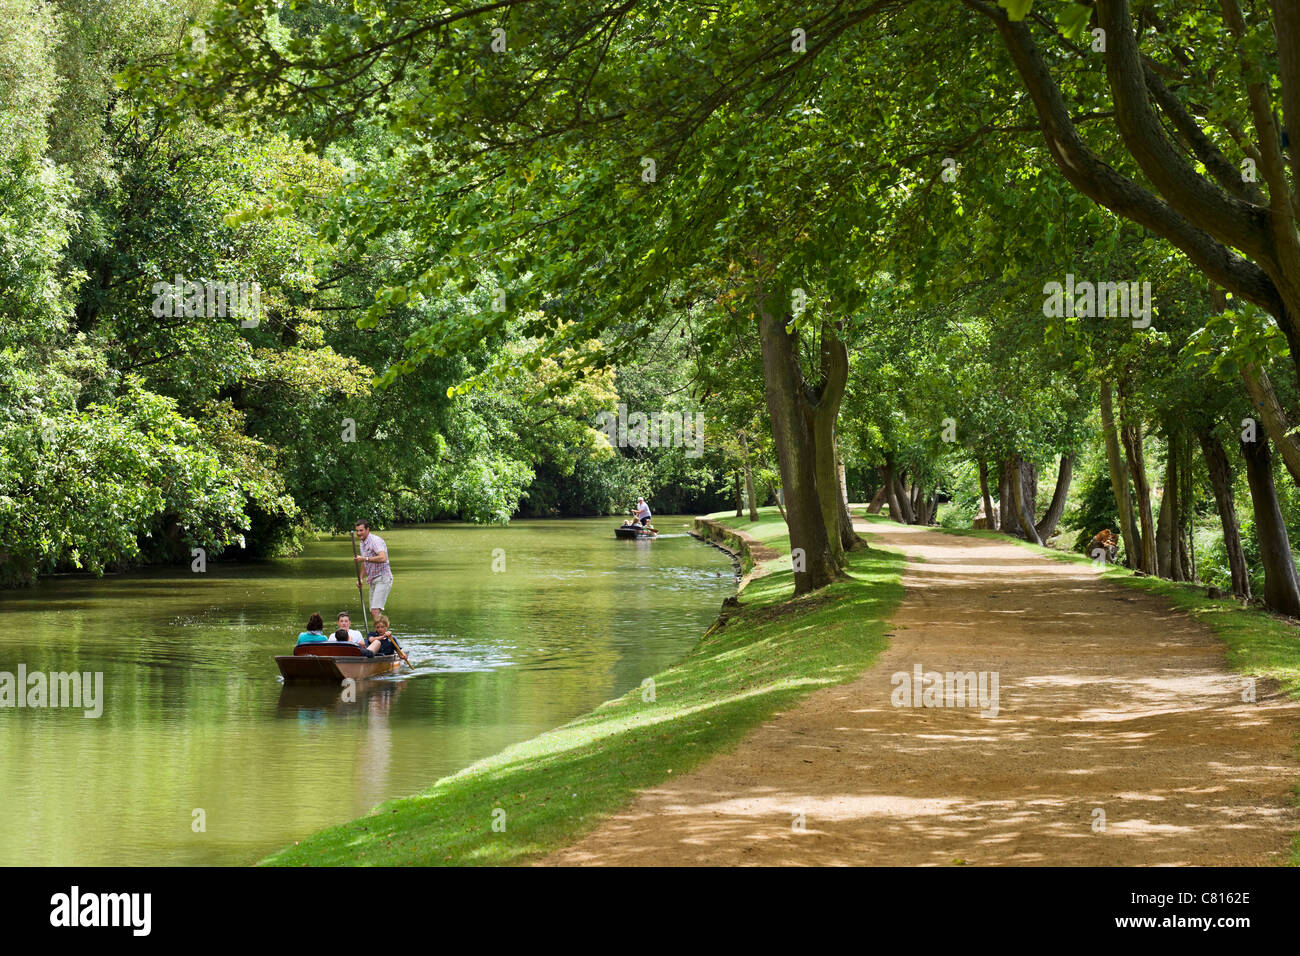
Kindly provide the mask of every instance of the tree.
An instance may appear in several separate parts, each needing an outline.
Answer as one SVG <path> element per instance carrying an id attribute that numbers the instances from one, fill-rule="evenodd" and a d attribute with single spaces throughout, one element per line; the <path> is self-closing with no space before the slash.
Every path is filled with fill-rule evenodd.
<path id="1" fill-rule="evenodd" d="M 1300 375 L 1300 288 L 1293 279 L 1300 271 L 1300 237 L 1295 222 L 1300 203 L 1287 176 L 1295 177 L 1295 157 L 1283 151 L 1283 130 L 1300 122 L 1300 12 L 1286 0 L 1268 3 L 1269 15 L 1251 10 L 1249 19 L 1236 0 L 1223 3 L 1218 20 L 1204 10 L 1170 3 L 1149 4 L 1136 19 L 1128 0 L 1096 0 L 1095 13 L 1109 94 L 1108 106 L 1120 131 L 1124 160 L 1146 183 L 1103 159 L 1082 134 L 1070 105 L 1097 109 L 1098 92 L 1089 82 L 1058 81 L 1025 16 L 1030 2 L 1007 3 L 1007 11 L 983 0 L 962 1 L 993 22 L 1032 100 L 1050 154 L 1068 180 L 1086 196 L 1173 243 L 1212 281 L 1274 315 L 1291 348 L 1293 374 Z M 1189 57 L 1180 37 L 1227 38 L 1227 42 L 1198 44 L 1198 57 Z M 1066 42 L 1064 60 L 1086 64 L 1091 50 Z M 1254 136 L 1245 133 L 1242 111 L 1250 118 Z M 1273 117 L 1279 101 L 1283 112 L 1281 130 Z"/>

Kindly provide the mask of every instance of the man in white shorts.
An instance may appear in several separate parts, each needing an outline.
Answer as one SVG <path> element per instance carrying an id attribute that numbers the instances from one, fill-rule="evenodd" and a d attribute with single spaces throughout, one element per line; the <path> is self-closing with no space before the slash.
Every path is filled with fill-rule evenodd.
<path id="1" fill-rule="evenodd" d="M 393 578 L 384 540 L 371 532 L 367 522 L 361 520 L 355 524 L 355 529 L 360 542 L 360 553 L 355 560 L 364 563 L 366 575 L 369 585 L 371 614 L 376 623 L 382 614 L 393 583 Z"/>

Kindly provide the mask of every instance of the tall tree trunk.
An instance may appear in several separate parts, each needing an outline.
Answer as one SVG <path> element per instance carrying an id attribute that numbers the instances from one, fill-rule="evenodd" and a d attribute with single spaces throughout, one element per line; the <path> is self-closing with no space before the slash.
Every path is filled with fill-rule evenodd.
<path id="1" fill-rule="evenodd" d="M 1018 482 L 1018 477 L 1012 460 L 1008 459 L 1002 463 L 1000 470 L 999 485 L 999 528 L 1003 533 L 1019 537 L 1022 536 L 1019 520 L 1017 514 L 1019 507 L 1016 503 L 1016 495 L 1013 489 L 1013 482 Z"/>
<path id="2" fill-rule="evenodd" d="M 829 550 L 837 571 L 844 566 L 844 546 L 842 542 L 840 481 L 835 433 L 841 401 L 847 384 L 849 365 L 848 350 L 833 323 L 824 321 L 821 328 L 820 366 L 821 380 L 814 392 L 815 397 L 810 400 L 805 388 L 804 406 L 807 410 L 809 428 L 814 437 L 815 465 L 815 482 Z"/>
<path id="3" fill-rule="evenodd" d="M 1033 513 L 1021 479 L 1025 463 L 1018 456 L 1015 460 L 1011 480 L 1012 490 L 1022 537 L 1031 542 L 1040 545 L 1042 541 L 1037 532 Z"/>
<path id="4" fill-rule="evenodd" d="M 1156 528 L 1156 564 L 1158 577 L 1170 579 L 1170 561 L 1171 549 L 1169 511 L 1166 500 L 1162 497 L 1160 506 L 1157 513 Z"/>
<path id="5" fill-rule="evenodd" d="M 876 492 L 867 508 L 867 514 L 879 514 L 882 508 L 887 502 L 887 496 L 885 487 L 882 483 L 882 487 Z"/>
<path id="6" fill-rule="evenodd" d="M 788 331 L 784 311 L 775 312 L 768 309 L 765 295 L 758 300 L 759 328 L 765 380 L 765 394 L 785 498 L 785 513 L 789 529 L 796 596 L 820 589 L 836 580 L 838 570 L 830 549 L 817 488 L 815 439 L 803 409 L 803 380 L 794 333 Z"/>
<path id="7" fill-rule="evenodd" d="M 1113 396 L 1110 382 L 1103 378 L 1100 384 L 1100 416 L 1112 489 L 1121 526 L 1118 530 L 1125 540 L 1126 562 L 1130 568 L 1138 568 L 1141 564 L 1142 542 L 1134 516 L 1129 490 L 1129 475 L 1120 449 L 1113 409 Z"/>
<path id="8" fill-rule="evenodd" d="M 743 432 L 738 436 L 742 455 L 745 495 L 747 503 L 750 521 L 755 522 L 759 520 L 752 463 L 745 434 Z"/>
<path id="9" fill-rule="evenodd" d="M 837 466 L 839 481 L 836 491 L 839 516 L 839 531 L 842 548 L 847 551 L 860 547 L 864 543 L 854 530 L 852 517 L 849 507 L 847 489 L 846 472 L 842 460 L 839 460 L 837 450 Z"/>
<path id="10" fill-rule="evenodd" d="M 1184 519 L 1182 507 L 1182 486 L 1185 482 L 1182 465 L 1182 445 L 1181 434 L 1176 430 L 1171 430 L 1169 438 L 1166 496 L 1170 507 L 1169 520 L 1170 529 L 1169 546 L 1169 577 L 1175 581 L 1187 581 L 1186 564 L 1186 552 L 1182 534 Z M 1162 512 L 1165 503 L 1162 499 Z"/>
<path id="11" fill-rule="evenodd" d="M 1256 442 L 1240 442 L 1253 504 L 1256 531 L 1265 577 L 1264 603 L 1271 609 L 1291 617 L 1300 616 L 1300 579 L 1297 574 L 1281 509 L 1274 484 L 1271 455 L 1267 438 L 1259 434 Z"/>
<path id="12" fill-rule="evenodd" d="M 1154 520 L 1152 511 L 1150 485 L 1146 470 L 1142 426 L 1141 422 L 1127 421 L 1124 383 L 1121 379 L 1118 394 L 1121 421 L 1120 431 L 1133 483 L 1142 535 L 1141 568 L 1146 574 L 1157 575 Z"/>
<path id="13" fill-rule="evenodd" d="M 1266 372 L 1255 364 L 1243 362 L 1241 366 L 1242 377 L 1258 420 L 1262 423 L 1264 432 L 1277 448 L 1285 466 L 1293 479 L 1300 486 L 1300 442 L 1291 434 L 1292 424 L 1281 404 Z"/>
<path id="14" fill-rule="evenodd" d="M 1036 531 L 1041 540 L 1045 542 L 1052 537 L 1065 509 L 1072 480 L 1074 454 L 1065 454 L 1060 458 L 1057 480 L 1051 501 L 1043 518 L 1036 526 Z"/>
<path id="15" fill-rule="evenodd" d="M 1026 511 L 1031 518 L 1037 513 L 1037 493 L 1038 471 L 1037 465 L 1029 461 L 1021 459 L 1018 468 L 1022 490 L 1026 504 Z"/>
<path id="16" fill-rule="evenodd" d="M 1181 581 L 1197 581 L 1194 547 L 1195 515 L 1193 509 L 1193 458 L 1192 443 L 1184 433 L 1179 442 L 1181 459 L 1179 467 L 1180 485 L 1180 492 L 1178 513 L 1180 525 L 1176 539 L 1178 546 L 1178 560 L 1182 575 Z"/>
<path id="17" fill-rule="evenodd" d="M 898 485 L 891 460 L 887 458 L 886 463 L 881 469 L 882 476 L 886 498 L 889 507 L 891 520 L 901 523 L 907 523 L 903 515 L 898 492 Z"/>
<path id="18" fill-rule="evenodd" d="M 1030 540 L 1032 536 L 1023 529 L 1023 515 L 1034 516 L 1036 509 L 1037 479 L 1036 467 L 1015 455 L 1003 464 L 1002 476 L 1000 480 L 1000 524 L 1003 532 Z M 1015 485 L 1019 487 L 1020 499 L 1016 497 Z"/>
<path id="19" fill-rule="evenodd" d="M 777 506 L 783 522 L 788 526 L 789 522 L 784 503 L 784 494 L 781 488 L 777 487 L 772 489 L 772 496 Z"/>
<path id="20" fill-rule="evenodd" d="M 1226 452 L 1218 438 L 1209 429 L 1196 432 L 1203 452 L 1223 531 L 1225 548 L 1229 563 L 1234 595 L 1249 601 L 1251 594 L 1248 569 L 1240 535 L 1240 530 L 1236 513 L 1231 469 Z"/>
<path id="21" fill-rule="evenodd" d="M 847 551 L 860 547 L 864 540 L 859 537 L 853 526 L 853 519 L 846 500 L 843 496 L 839 498 L 839 534 L 842 548 Z"/>
<path id="22" fill-rule="evenodd" d="M 1175 446 L 1171 437 L 1167 455 L 1163 490 L 1156 527 L 1156 548 L 1157 572 L 1161 578 L 1173 579 L 1172 566 L 1177 554 L 1177 546 L 1173 538 L 1177 534 L 1175 518 L 1177 507 L 1176 503 L 1177 471 Z"/>
<path id="23" fill-rule="evenodd" d="M 894 484 L 894 491 L 900 510 L 900 522 L 907 524 L 914 524 L 914 514 L 911 507 L 911 499 L 910 494 L 896 471 L 893 478 Z"/>
<path id="24" fill-rule="evenodd" d="M 999 525 L 997 514 L 994 510 L 989 488 L 987 463 L 982 457 L 979 462 L 979 478 L 981 495 L 983 504 L 987 529 L 996 530 Z"/>
<path id="25" fill-rule="evenodd" d="M 735 517 L 743 517 L 743 503 L 741 485 L 740 473 L 739 469 L 733 469 L 734 487 Z"/>
<path id="26" fill-rule="evenodd" d="M 1121 434 L 1133 482 L 1142 534 L 1141 569 L 1148 574 L 1157 574 L 1154 522 L 1151 503 L 1149 480 L 1146 473 L 1141 425 L 1130 423 L 1121 427 Z"/>

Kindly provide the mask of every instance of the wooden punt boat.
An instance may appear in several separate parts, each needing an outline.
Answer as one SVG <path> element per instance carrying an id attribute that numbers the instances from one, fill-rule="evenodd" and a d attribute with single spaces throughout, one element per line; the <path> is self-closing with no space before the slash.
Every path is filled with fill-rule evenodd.
<path id="1" fill-rule="evenodd" d="M 339 682 L 348 678 L 358 681 L 397 671 L 401 660 L 394 654 L 366 657 L 359 646 L 350 643 L 328 642 L 297 644 L 292 655 L 282 655 L 274 657 L 285 682 Z"/>
<path id="2" fill-rule="evenodd" d="M 623 539 L 652 539 L 658 536 L 658 531 L 652 528 L 646 529 L 639 526 L 624 525 L 615 528 L 615 537 Z"/>

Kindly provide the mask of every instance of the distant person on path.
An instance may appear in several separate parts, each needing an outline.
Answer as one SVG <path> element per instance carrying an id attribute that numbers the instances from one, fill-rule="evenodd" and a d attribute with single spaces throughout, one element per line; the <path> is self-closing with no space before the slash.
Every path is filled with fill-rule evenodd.
<path id="1" fill-rule="evenodd" d="M 297 644 L 326 642 L 327 638 L 323 633 L 323 619 L 319 613 L 312 613 L 308 619 L 306 630 L 297 637 Z"/>
<path id="2" fill-rule="evenodd" d="M 383 612 L 393 581 L 393 577 L 384 540 L 371 532 L 368 523 L 364 521 L 358 521 L 354 526 L 360 542 L 360 553 L 355 560 L 364 564 L 370 591 L 370 609 L 372 617 L 377 624 Z"/>

